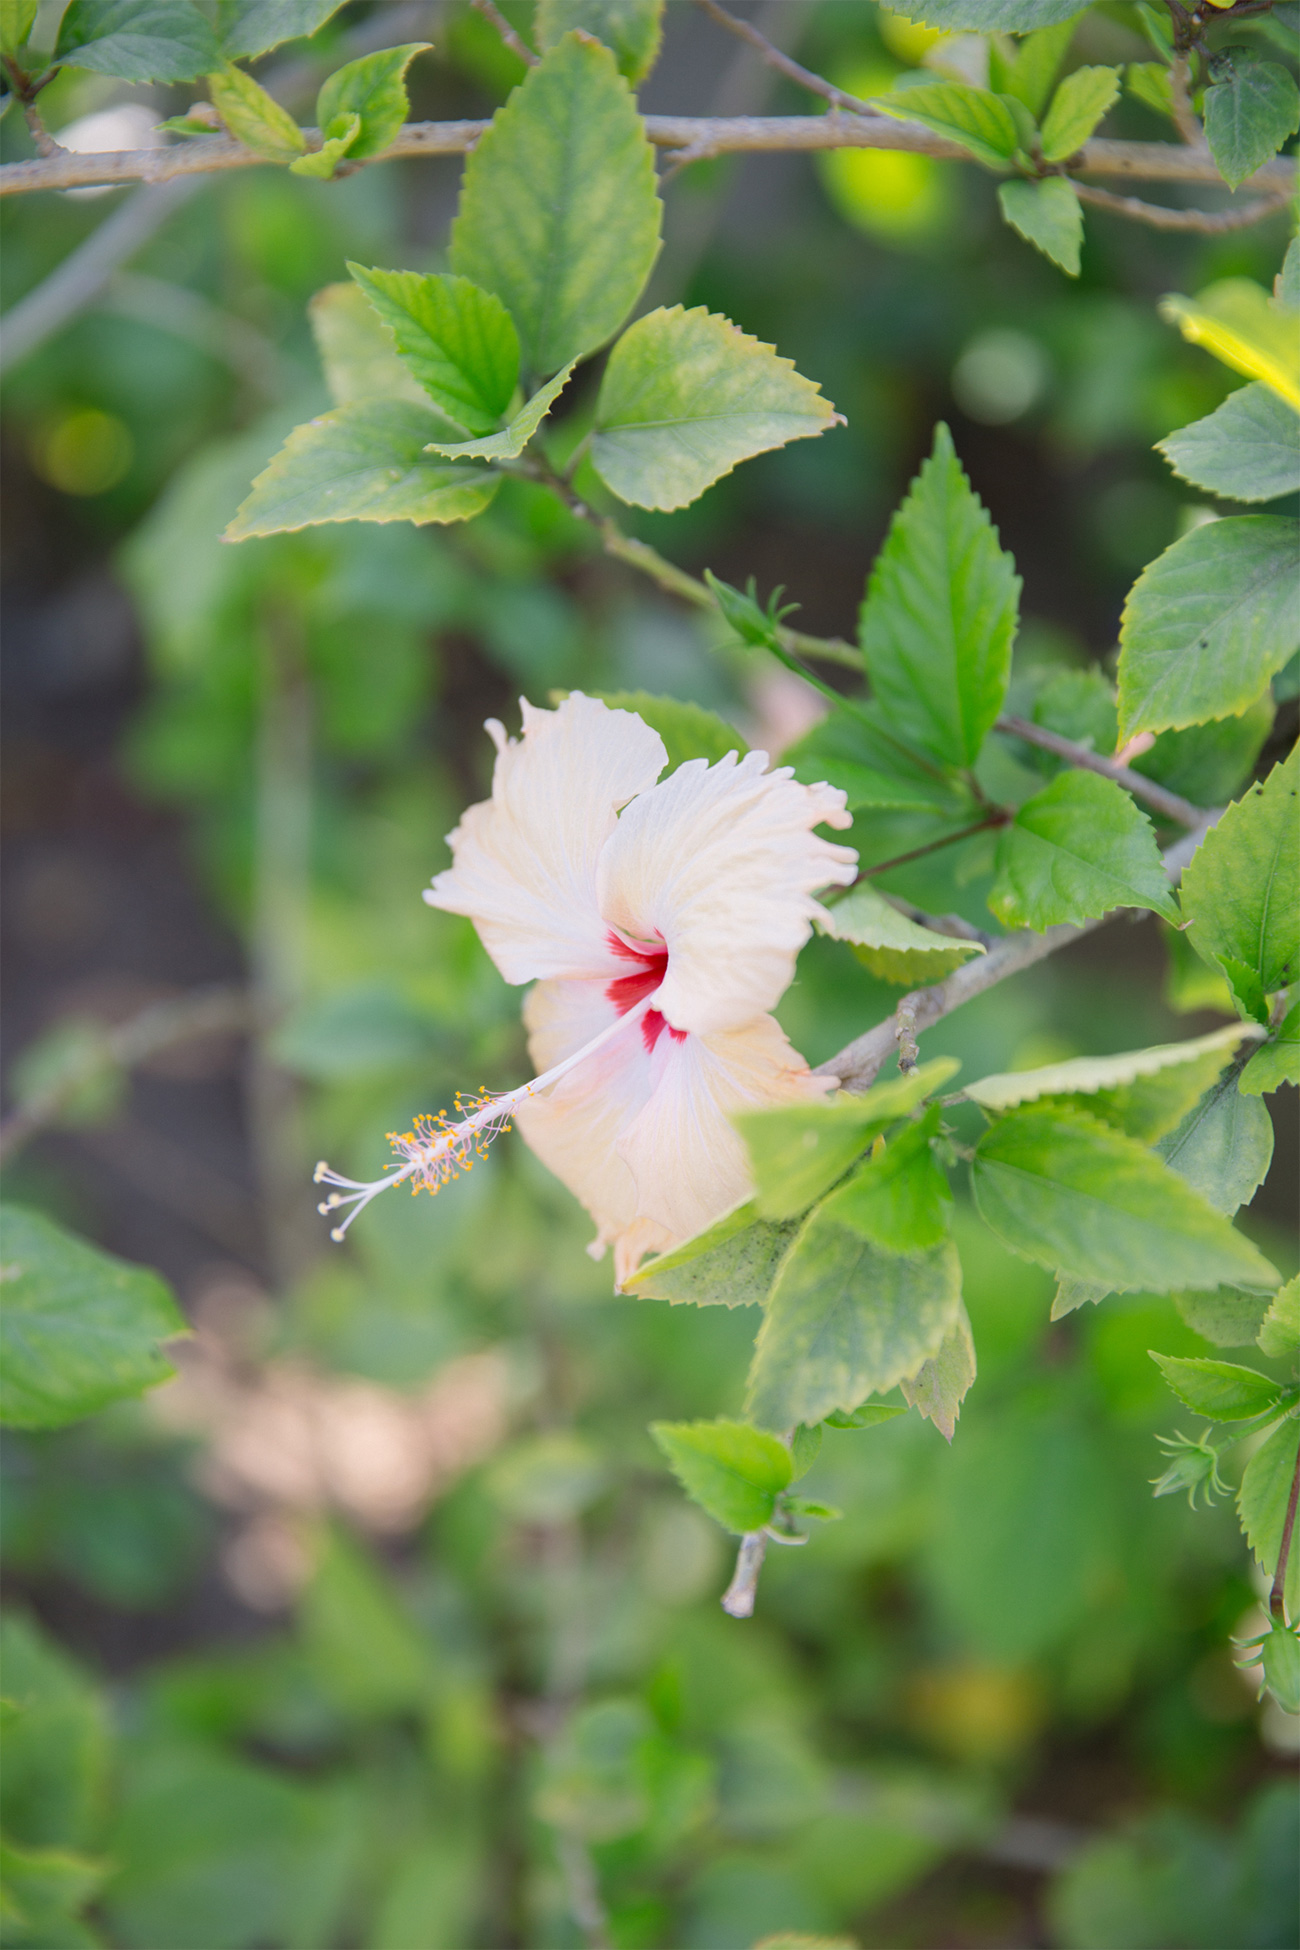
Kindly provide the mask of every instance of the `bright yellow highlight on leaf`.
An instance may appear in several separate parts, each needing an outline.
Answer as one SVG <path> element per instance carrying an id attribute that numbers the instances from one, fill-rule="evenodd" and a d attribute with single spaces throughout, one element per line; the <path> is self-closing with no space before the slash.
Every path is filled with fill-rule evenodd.
<path id="1" fill-rule="evenodd" d="M 819 152 L 815 160 L 827 195 L 838 213 L 856 228 L 892 244 L 924 243 L 943 230 L 953 208 L 952 177 L 932 158 L 903 151 L 844 148 Z M 882 11 L 880 18 L 882 39 L 900 59 L 915 63 L 941 36 L 938 32 Z M 847 92 L 864 100 L 891 90 L 899 73 L 891 63 L 875 60 L 836 70 L 834 80 Z"/>
<path id="2" fill-rule="evenodd" d="M 1300 317 L 1272 303 L 1263 288 L 1248 278 L 1231 278 L 1217 282 L 1190 300 L 1174 293 L 1161 301 L 1161 316 L 1178 327 L 1189 342 L 1200 345 L 1235 371 L 1264 383 L 1300 413 Z"/>
<path id="3" fill-rule="evenodd" d="M 900 60 L 912 64 L 917 64 L 928 51 L 943 38 L 943 31 L 881 8 L 877 23 L 881 38 L 888 50 Z M 857 93 L 856 88 L 847 91 Z"/>

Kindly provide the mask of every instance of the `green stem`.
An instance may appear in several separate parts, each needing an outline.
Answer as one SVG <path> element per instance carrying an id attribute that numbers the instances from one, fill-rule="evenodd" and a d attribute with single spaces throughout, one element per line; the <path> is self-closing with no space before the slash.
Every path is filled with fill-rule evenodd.
<path id="1" fill-rule="evenodd" d="M 1277 1564 L 1269 1598 L 1269 1613 L 1276 1618 L 1284 1616 L 1284 1593 L 1289 1557 L 1293 1544 L 1297 1513 L 1297 1506 L 1300 1501 L 1300 1453 L 1298 1453 L 1284 1523 Z"/>

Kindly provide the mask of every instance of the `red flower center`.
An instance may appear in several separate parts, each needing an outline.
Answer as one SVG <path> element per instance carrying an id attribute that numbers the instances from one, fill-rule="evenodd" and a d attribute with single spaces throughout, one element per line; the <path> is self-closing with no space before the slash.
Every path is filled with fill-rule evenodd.
<path id="1" fill-rule="evenodd" d="M 634 964 L 634 971 L 610 982 L 606 989 L 607 998 L 622 1015 L 657 989 L 663 981 L 668 962 L 668 950 L 632 946 L 610 931 L 607 938 L 611 952 L 620 959 Z M 659 1011 L 652 1009 L 646 1012 L 641 1024 L 642 1037 L 648 1052 L 652 1051 L 665 1028 L 676 1042 L 686 1041 L 687 1032 L 672 1028 Z"/>

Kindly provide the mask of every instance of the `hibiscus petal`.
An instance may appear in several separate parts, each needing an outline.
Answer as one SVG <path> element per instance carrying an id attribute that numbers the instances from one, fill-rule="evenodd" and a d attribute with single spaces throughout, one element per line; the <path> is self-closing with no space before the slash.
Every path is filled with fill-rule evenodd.
<path id="1" fill-rule="evenodd" d="M 692 760 L 627 806 L 600 854 L 597 879 L 600 908 L 607 921 L 637 940 L 663 939 L 670 958 L 657 1006 L 673 1027 L 704 1033 L 737 1029 L 771 1009 L 792 979 L 796 956 L 823 910 L 812 897 L 813 889 L 854 880 L 857 854 L 814 835 L 815 825 L 849 826 L 844 792 L 826 785 L 811 787 L 796 783 L 788 767 L 768 772 L 766 754 L 752 751 L 737 763 L 732 753 L 713 766 Z"/>
<path id="2" fill-rule="evenodd" d="M 596 897 L 596 867 L 601 848 L 615 828 L 617 809 L 652 785 L 668 760 L 661 738 L 637 716 L 575 692 L 553 712 L 522 702 L 523 738 L 510 740 L 495 720 L 487 726 L 498 748 L 491 799 L 470 807 L 449 839 L 454 865 L 436 877 L 424 897 L 430 905 L 471 917 L 490 956 L 507 982 L 519 984 L 541 977 L 573 977 L 625 973 L 611 953 Z"/>

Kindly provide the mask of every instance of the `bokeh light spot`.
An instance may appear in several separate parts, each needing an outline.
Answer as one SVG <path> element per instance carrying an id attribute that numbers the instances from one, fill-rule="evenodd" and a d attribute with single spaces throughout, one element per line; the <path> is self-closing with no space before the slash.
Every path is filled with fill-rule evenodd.
<path id="1" fill-rule="evenodd" d="M 953 370 L 951 383 L 957 403 L 968 417 L 988 425 L 1005 425 L 1021 417 L 1040 399 L 1050 379 L 1049 359 L 1041 346 L 1028 335 L 1010 328 L 993 328 L 979 333 L 963 350 Z"/>
<path id="2" fill-rule="evenodd" d="M 128 471 L 134 456 L 134 445 L 129 429 L 119 417 L 95 408 L 82 407 L 64 411 L 38 428 L 30 442 L 30 459 L 39 477 L 64 493 L 86 497 L 99 495 L 118 483 Z"/>

